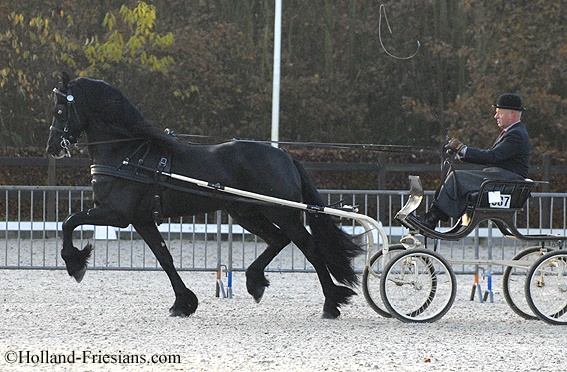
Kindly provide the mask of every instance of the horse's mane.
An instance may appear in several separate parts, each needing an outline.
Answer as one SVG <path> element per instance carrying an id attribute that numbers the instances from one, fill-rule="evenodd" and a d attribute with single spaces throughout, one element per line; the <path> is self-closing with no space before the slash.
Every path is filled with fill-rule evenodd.
<path id="1" fill-rule="evenodd" d="M 181 145 L 175 138 L 175 137 L 156 127 L 146 120 L 139 111 L 128 99 L 122 92 L 113 86 L 103 81 L 80 77 L 71 82 L 70 86 L 71 88 L 75 85 L 79 87 L 84 98 L 91 110 L 90 115 L 94 115 L 97 126 L 101 130 L 114 133 L 123 138 L 143 138 L 155 143 L 159 146 L 165 146 L 170 149 L 177 152 L 181 149 Z M 73 94 L 77 95 L 74 89 Z"/>

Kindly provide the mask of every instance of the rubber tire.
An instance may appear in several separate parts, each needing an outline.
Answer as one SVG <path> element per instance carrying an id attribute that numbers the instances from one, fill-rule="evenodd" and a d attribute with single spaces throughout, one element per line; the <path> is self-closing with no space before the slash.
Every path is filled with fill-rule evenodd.
<path id="1" fill-rule="evenodd" d="M 384 269 L 384 273 L 381 278 L 381 283 L 380 288 L 385 307 L 392 316 L 403 322 L 424 323 L 433 322 L 438 320 L 444 316 L 449 310 L 453 304 L 456 296 L 457 284 L 455 274 L 447 260 L 437 252 L 425 249 L 410 249 L 400 253 L 390 260 Z M 436 260 L 444 266 L 446 273 L 449 277 L 450 281 L 450 293 L 447 302 L 443 305 L 442 309 L 432 316 L 425 318 L 417 319 L 398 312 L 392 305 L 390 301 L 387 297 L 386 286 L 390 272 L 395 265 L 401 260 L 411 255 L 420 256 L 422 260 Z M 434 285 L 432 285 L 432 290 L 428 298 L 429 302 L 422 304 L 416 315 L 423 313 L 433 301 L 438 289 L 437 281 L 437 277 L 433 276 Z"/>
<path id="2" fill-rule="evenodd" d="M 502 285 L 504 298 L 511 309 L 519 316 L 527 320 L 539 320 L 540 318 L 535 315 L 530 309 L 525 296 L 525 277 L 523 284 L 522 282 L 521 291 L 522 299 L 525 300 L 525 307 L 531 311 L 529 313 L 519 308 L 517 304 L 513 299 L 510 293 L 510 280 L 515 276 L 511 274 L 513 273 L 514 269 L 522 270 L 508 265 L 503 272 Z M 538 246 L 532 246 L 534 247 L 529 247 L 517 253 L 511 260 L 520 260 L 526 256 L 530 256 L 534 254 L 538 254 L 538 258 L 552 249 Z M 526 270 L 526 278 L 529 271 L 529 266 Z M 544 252 L 541 255 L 540 252 Z"/>
<path id="3" fill-rule="evenodd" d="M 557 325 L 567 325 L 567 302 L 565 307 L 558 312 L 550 315 L 542 313 L 535 303 L 532 293 L 532 280 L 535 275 L 538 274 L 538 269 L 547 261 L 557 256 L 563 256 L 563 260 L 567 262 L 567 250 L 560 249 L 550 252 L 543 256 L 534 263 L 530 269 L 527 275 L 525 287 L 525 293 L 528 304 L 532 310 L 537 316 L 548 324 Z M 567 273 L 563 272 L 563 280 L 567 283 Z M 559 321 L 554 315 L 561 313 L 561 318 Z M 567 301 L 567 291 L 566 289 L 563 293 Z"/>
<path id="4" fill-rule="evenodd" d="M 368 304 L 375 312 L 384 317 L 389 318 L 392 316 L 385 307 L 380 292 L 380 277 L 371 274 L 369 268 L 373 267 L 376 261 L 382 258 L 383 251 L 380 248 L 370 259 L 368 264 L 365 266 L 362 277 L 362 288 L 364 296 Z M 407 250 L 403 244 L 395 244 L 388 247 L 389 252 L 388 253 L 390 259 L 402 251 Z M 378 291 L 371 291 L 369 288 L 369 281 L 377 280 L 378 287 Z"/>

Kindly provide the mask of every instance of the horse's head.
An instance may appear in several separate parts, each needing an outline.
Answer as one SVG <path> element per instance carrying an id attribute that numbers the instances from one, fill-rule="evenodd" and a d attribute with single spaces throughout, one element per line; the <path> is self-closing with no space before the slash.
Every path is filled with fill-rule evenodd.
<path id="1" fill-rule="evenodd" d="M 76 105 L 75 97 L 70 86 L 70 79 L 68 74 L 64 72 L 62 75 L 62 80 L 53 91 L 54 106 L 52 110 L 53 118 L 46 149 L 47 153 L 56 158 L 69 157 L 71 156 L 69 148 L 72 145 L 77 143 L 77 139 L 83 131 L 84 127 L 80 120 Z"/>
<path id="2" fill-rule="evenodd" d="M 99 153 L 104 152 L 110 147 L 138 146 L 135 144 L 127 144 L 128 140 L 134 142 L 143 139 L 151 140 L 156 143 L 172 145 L 172 136 L 166 135 L 146 121 L 143 116 L 129 101 L 125 95 L 116 88 L 104 81 L 82 77 L 70 80 L 68 74 L 62 73 L 62 80 L 53 91 L 54 106 L 52 111 L 53 119 L 46 149 L 47 153 L 56 158 L 71 157 L 70 146 L 76 144 L 79 137 L 85 133 L 89 154 L 93 157 L 95 152 Z"/>

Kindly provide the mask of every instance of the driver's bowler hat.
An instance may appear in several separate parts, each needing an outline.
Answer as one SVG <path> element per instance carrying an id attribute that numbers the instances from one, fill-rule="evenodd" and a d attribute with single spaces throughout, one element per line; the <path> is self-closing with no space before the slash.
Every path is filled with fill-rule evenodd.
<path id="1" fill-rule="evenodd" d="M 497 108 L 507 109 L 520 111 L 524 111 L 525 107 L 522 106 L 522 102 L 520 97 L 514 94 L 506 93 L 501 95 L 498 99 L 497 103 L 493 104 L 492 107 Z"/>

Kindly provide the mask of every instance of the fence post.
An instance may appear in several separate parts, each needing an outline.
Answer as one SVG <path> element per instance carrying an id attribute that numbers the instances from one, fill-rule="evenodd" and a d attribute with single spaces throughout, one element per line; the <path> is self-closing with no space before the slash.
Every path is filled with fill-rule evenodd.
<path id="1" fill-rule="evenodd" d="M 48 221 L 56 221 L 55 214 L 56 216 L 56 198 L 55 191 L 48 191 L 46 195 L 47 202 L 46 211 L 46 216 Z M 47 182 L 48 186 L 57 186 L 56 165 L 56 159 L 50 156 L 48 158 L 48 180 Z"/>
<path id="2" fill-rule="evenodd" d="M 547 182 L 542 185 L 542 192 L 546 192 L 546 193 L 550 191 L 551 171 L 551 152 L 547 152 L 543 154 L 542 161 L 542 173 L 543 181 Z M 550 228 L 552 219 L 551 212 L 551 197 L 542 197 L 541 200 L 542 206 L 541 204 L 542 225 L 543 228 Z"/>
<path id="3" fill-rule="evenodd" d="M 378 156 L 378 190 L 386 190 L 386 166 L 387 158 L 382 151 Z M 377 219 L 381 220 L 385 219 L 386 214 L 387 196 L 385 195 L 379 195 L 379 205 L 377 213 L 378 213 Z"/>

